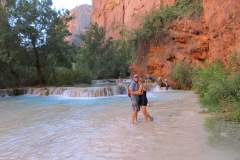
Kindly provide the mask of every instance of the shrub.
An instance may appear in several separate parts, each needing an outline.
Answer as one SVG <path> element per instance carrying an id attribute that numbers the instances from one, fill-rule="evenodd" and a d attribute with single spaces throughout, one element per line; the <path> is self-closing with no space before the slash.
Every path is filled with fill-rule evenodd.
<path id="1" fill-rule="evenodd" d="M 231 75 L 228 79 L 227 87 L 228 91 L 228 96 L 224 102 L 224 105 L 231 109 L 233 110 L 227 117 L 230 121 L 231 120 L 240 122 L 240 70 L 238 70 L 237 73 Z"/>
<path id="2" fill-rule="evenodd" d="M 72 85 L 78 83 L 91 83 L 92 78 L 91 76 L 91 72 L 85 68 L 84 68 L 80 66 L 77 66 L 75 67 L 79 69 L 72 69 L 60 67 L 59 68 L 55 68 L 51 73 L 47 79 L 47 84 L 50 85 L 55 85 L 59 86 L 66 85 Z"/>
<path id="3" fill-rule="evenodd" d="M 228 59 L 229 68 L 230 72 L 235 72 L 239 69 L 240 65 L 240 52 L 236 49 L 234 49 L 228 57 L 227 61 Z"/>
<path id="4" fill-rule="evenodd" d="M 199 16 L 202 12 L 203 8 L 200 0 L 177 0 L 173 6 L 160 7 L 156 7 L 151 10 L 153 11 L 151 11 L 145 15 L 142 21 L 142 25 L 139 29 L 135 29 L 134 31 L 135 39 L 136 41 L 140 41 L 146 39 L 155 39 L 164 34 L 163 33 L 164 28 L 167 28 L 174 19 L 180 18 L 186 15 L 197 15 Z"/>
<path id="5" fill-rule="evenodd" d="M 191 74 L 192 70 L 189 64 L 182 62 L 184 61 L 180 61 L 172 68 L 170 73 L 169 76 L 172 80 L 176 82 L 178 90 L 179 89 L 191 89 L 192 84 L 191 79 Z"/>
<path id="6" fill-rule="evenodd" d="M 216 61 L 212 64 L 207 64 L 207 68 L 202 68 L 198 66 L 193 70 L 192 75 L 193 89 L 195 89 L 196 93 L 199 94 L 200 100 L 200 101 L 204 106 L 208 106 L 211 111 L 215 111 L 220 110 L 220 100 L 223 99 L 223 93 L 225 90 L 225 83 L 228 73 L 221 61 Z"/>
<path id="7" fill-rule="evenodd" d="M 193 87 L 198 95 L 199 95 L 200 101 L 201 104 L 209 109 L 209 111 L 216 112 L 227 112 L 226 115 L 227 120 L 229 120 L 240 121 L 240 69 L 236 72 L 230 74 L 230 71 L 224 67 L 224 66 L 221 61 L 216 61 L 212 64 L 208 64 L 205 69 L 198 66 L 194 69 L 192 73 L 192 77 Z"/>

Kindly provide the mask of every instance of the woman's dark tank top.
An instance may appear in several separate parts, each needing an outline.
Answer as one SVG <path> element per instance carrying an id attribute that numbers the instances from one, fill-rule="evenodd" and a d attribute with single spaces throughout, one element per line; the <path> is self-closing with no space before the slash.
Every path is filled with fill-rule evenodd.
<path id="1" fill-rule="evenodd" d="M 143 95 L 140 96 L 140 105 L 143 106 L 147 106 L 148 101 L 147 98 L 147 91 L 143 90 L 142 93 L 143 91 Z"/>

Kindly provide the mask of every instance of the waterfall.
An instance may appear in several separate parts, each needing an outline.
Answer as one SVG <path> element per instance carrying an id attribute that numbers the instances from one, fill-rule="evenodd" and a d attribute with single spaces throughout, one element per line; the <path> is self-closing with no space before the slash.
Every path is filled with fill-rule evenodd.
<path id="1" fill-rule="evenodd" d="M 0 92 L 0 97 L 10 96 L 14 96 L 26 94 L 27 94 L 39 96 L 61 95 L 69 97 L 105 97 L 110 96 L 127 94 L 127 85 L 123 85 L 121 86 L 108 86 L 88 87 L 54 87 L 34 88 L 27 88 L 21 89 L 23 88 L 17 89 L 1 89 Z M 148 91 L 154 91 L 157 85 L 156 83 L 150 83 L 148 84 L 144 84 L 146 87 Z"/>
<path id="2" fill-rule="evenodd" d="M 58 95 L 62 95 L 70 97 L 102 97 L 118 95 L 126 94 L 127 92 L 127 87 L 125 86 L 107 86 L 103 87 L 89 87 L 85 88 L 75 87 L 55 87 L 37 88 L 29 88 L 27 94 L 35 95 L 40 96 Z"/>

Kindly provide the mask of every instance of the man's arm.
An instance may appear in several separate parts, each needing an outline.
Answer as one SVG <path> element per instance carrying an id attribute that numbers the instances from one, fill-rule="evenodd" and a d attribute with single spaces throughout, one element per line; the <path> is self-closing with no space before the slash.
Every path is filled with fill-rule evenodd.
<path id="1" fill-rule="evenodd" d="M 137 90 L 139 91 L 135 91 L 131 90 L 131 87 L 130 90 L 130 94 L 137 95 L 142 95 L 143 85 L 140 85 L 139 89 Z"/>

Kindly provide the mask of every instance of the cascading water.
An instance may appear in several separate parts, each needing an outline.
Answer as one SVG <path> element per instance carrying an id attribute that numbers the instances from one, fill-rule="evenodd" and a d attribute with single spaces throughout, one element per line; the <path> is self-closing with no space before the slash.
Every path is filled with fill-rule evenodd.
<path id="1" fill-rule="evenodd" d="M 118 95 L 126 94 L 127 92 L 127 87 L 125 86 L 107 86 L 103 87 L 88 87 L 84 88 L 76 87 L 58 87 L 40 88 L 29 88 L 27 94 L 42 96 L 57 95 L 62 95 L 70 97 L 102 97 Z"/>
<path id="2" fill-rule="evenodd" d="M 13 96 L 27 94 L 39 96 L 61 95 L 69 97 L 105 97 L 110 96 L 127 94 L 127 84 L 120 86 L 99 86 L 91 87 L 93 86 L 87 87 L 52 87 L 38 88 L 34 88 L 14 89 L 8 89 L 0 90 L 0 97 L 11 96 Z M 145 84 L 146 87 L 148 91 L 159 92 L 164 91 L 164 89 L 158 89 L 158 86 L 154 83 L 150 83 L 152 84 Z"/>

